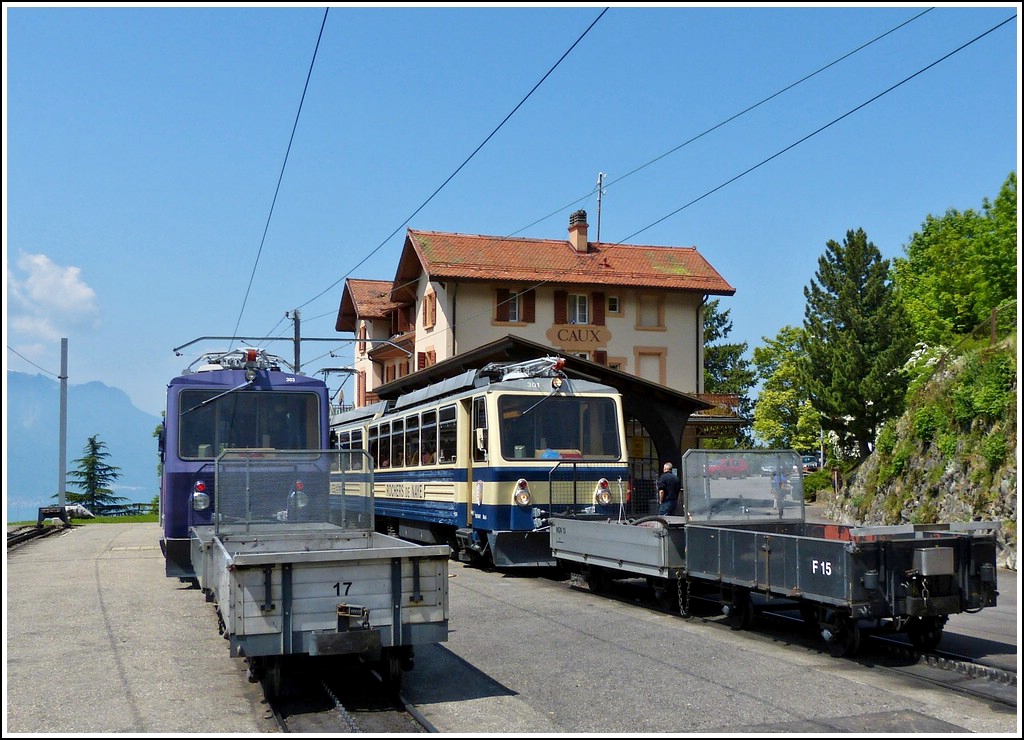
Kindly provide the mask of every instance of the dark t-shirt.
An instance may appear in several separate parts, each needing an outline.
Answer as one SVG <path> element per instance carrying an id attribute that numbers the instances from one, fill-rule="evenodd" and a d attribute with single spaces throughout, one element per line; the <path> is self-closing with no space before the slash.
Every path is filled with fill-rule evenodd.
<path id="1" fill-rule="evenodd" d="M 669 471 L 661 474 L 658 480 L 658 491 L 665 490 L 664 502 L 674 502 L 678 500 L 681 485 L 680 480 L 675 473 Z"/>

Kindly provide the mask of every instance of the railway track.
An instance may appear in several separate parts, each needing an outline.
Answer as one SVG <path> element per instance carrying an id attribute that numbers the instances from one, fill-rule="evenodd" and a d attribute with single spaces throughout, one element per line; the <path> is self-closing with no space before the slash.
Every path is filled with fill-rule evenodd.
<path id="1" fill-rule="evenodd" d="M 982 699 L 1014 709 L 1018 706 L 1016 672 L 980 663 L 966 657 L 941 650 L 921 651 L 893 635 L 867 633 L 856 656 L 842 659 L 856 661 L 874 668 L 925 682 L 949 691 Z M 752 639 L 788 643 L 815 650 L 823 650 L 821 636 L 817 629 L 809 628 L 797 611 L 766 610 L 757 612 L 756 624 L 743 632 Z M 627 603 L 679 615 L 676 603 L 661 598 L 640 579 L 625 579 L 613 582 L 602 590 L 602 595 Z M 700 620 L 712 628 L 731 629 L 719 603 L 713 599 L 695 597 L 690 604 L 690 618 Z M 587 582 L 576 575 L 567 579 L 568 587 L 592 591 Z"/>
<path id="2" fill-rule="evenodd" d="M 389 687 L 377 672 L 354 656 L 340 656 L 333 660 L 300 661 L 285 675 L 276 696 L 267 702 L 281 732 L 311 734 L 349 734 L 353 733 L 398 734 L 438 732 L 399 692 Z"/>
<path id="3" fill-rule="evenodd" d="M 7 550 L 10 551 L 32 540 L 52 535 L 60 532 L 65 531 L 66 527 L 49 526 L 40 527 L 32 526 L 22 526 L 7 532 Z"/>

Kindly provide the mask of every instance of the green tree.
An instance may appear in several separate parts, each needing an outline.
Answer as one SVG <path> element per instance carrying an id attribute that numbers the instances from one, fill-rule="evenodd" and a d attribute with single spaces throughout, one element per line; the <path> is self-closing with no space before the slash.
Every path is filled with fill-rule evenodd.
<path id="1" fill-rule="evenodd" d="M 914 335 L 889 277 L 889 263 L 861 229 L 847 231 L 843 245 L 829 239 L 825 254 L 819 258 L 816 276 L 804 290 L 806 300 L 804 331 L 799 343 L 803 353 L 800 364 L 801 380 L 813 407 L 821 413 L 823 429 L 836 433 L 840 446 L 854 445 L 861 460 L 869 456 L 878 425 L 902 412 L 907 381 L 902 369 L 914 346 Z"/>
<path id="2" fill-rule="evenodd" d="M 752 403 L 747 395 L 754 382 L 755 375 L 751 362 L 743 357 L 748 348 L 746 343 L 729 343 L 724 341 L 732 331 L 732 323 L 729 317 L 730 310 L 719 311 L 719 300 L 715 299 L 705 304 L 703 329 L 704 337 L 704 389 L 705 393 L 737 395 L 739 399 L 739 409 L 742 417 L 749 419 L 752 414 Z M 736 438 L 720 439 L 718 447 L 753 447 L 753 440 L 745 426 Z"/>
<path id="3" fill-rule="evenodd" d="M 753 359 L 761 389 L 754 407 L 753 431 L 769 448 L 790 448 L 805 453 L 814 452 L 820 445 L 820 416 L 811 403 L 802 382 L 799 370 L 800 340 L 804 329 L 787 325 L 780 330 L 774 339 L 762 338 L 766 345 L 754 348 Z"/>
<path id="4" fill-rule="evenodd" d="M 120 477 L 120 468 L 109 464 L 106 459 L 110 456 L 106 449 L 106 444 L 98 439 L 98 434 L 88 438 L 81 458 L 75 460 L 76 469 L 68 472 L 68 484 L 77 486 L 78 491 L 67 491 L 67 502 L 82 504 L 96 515 L 117 513 L 129 499 L 115 495 L 109 486 Z"/>
<path id="5" fill-rule="evenodd" d="M 928 344 L 951 344 L 987 318 L 993 308 L 1016 295 L 1017 267 L 1017 211 L 1016 175 L 1011 173 L 993 204 L 983 198 L 982 213 L 969 209 L 962 212 L 950 208 L 941 218 L 929 215 L 904 249 L 906 257 L 893 259 L 892 277 L 910 321 L 919 339 Z"/>

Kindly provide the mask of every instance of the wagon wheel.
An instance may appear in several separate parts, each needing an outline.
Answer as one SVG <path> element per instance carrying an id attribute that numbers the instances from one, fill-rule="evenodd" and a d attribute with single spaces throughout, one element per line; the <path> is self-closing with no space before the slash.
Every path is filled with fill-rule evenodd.
<path id="1" fill-rule="evenodd" d="M 586 582 L 591 592 L 596 593 L 601 593 L 607 590 L 609 583 L 609 579 L 603 569 L 597 566 L 592 566 L 587 570 L 586 577 Z"/>
<path id="2" fill-rule="evenodd" d="M 397 693 L 401 690 L 402 675 L 403 671 L 402 664 L 402 655 L 399 650 L 391 648 L 385 648 L 382 652 L 381 660 L 379 664 L 379 671 L 386 688 L 393 693 Z"/>
<path id="3" fill-rule="evenodd" d="M 731 603 L 727 602 L 722 605 L 730 629 L 735 630 L 748 629 L 753 621 L 753 608 L 749 591 L 741 588 L 733 590 Z"/>
<path id="4" fill-rule="evenodd" d="M 907 626 L 907 634 L 913 646 L 920 651 L 925 652 L 933 651 L 938 645 L 942 636 L 945 619 L 933 616 L 913 618 Z"/>
<path id="5" fill-rule="evenodd" d="M 848 615 L 838 615 L 833 623 L 826 626 L 823 632 L 831 657 L 852 657 L 858 650 L 860 643 L 860 629 L 856 621 Z"/>
<path id="6" fill-rule="evenodd" d="M 283 677 L 282 660 L 277 657 L 267 657 L 262 660 L 263 664 L 261 668 L 263 688 L 266 699 L 272 702 L 280 698 L 282 689 Z"/>
<path id="7" fill-rule="evenodd" d="M 656 601 L 660 608 L 667 612 L 671 612 L 678 609 L 679 600 L 676 582 L 665 580 L 661 580 L 652 584 Z"/>

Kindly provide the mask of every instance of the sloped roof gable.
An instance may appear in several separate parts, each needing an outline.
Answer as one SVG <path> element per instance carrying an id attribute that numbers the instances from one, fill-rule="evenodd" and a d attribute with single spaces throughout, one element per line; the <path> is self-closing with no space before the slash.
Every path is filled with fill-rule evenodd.
<path id="1" fill-rule="evenodd" d="M 587 253 L 577 253 L 567 240 L 559 240 L 473 235 L 409 229 L 395 281 L 394 300 L 411 300 L 401 287 L 412 284 L 421 272 L 426 272 L 432 280 L 468 280 L 597 285 L 694 291 L 714 295 L 733 295 L 735 291 L 694 247 L 677 247 L 589 244 Z"/>
<path id="2" fill-rule="evenodd" d="M 389 281 L 352 279 L 346 280 L 336 323 L 336 331 L 354 332 L 358 318 L 369 319 L 383 319 L 388 317 L 389 313 L 400 305 L 391 300 L 393 283 Z"/>

